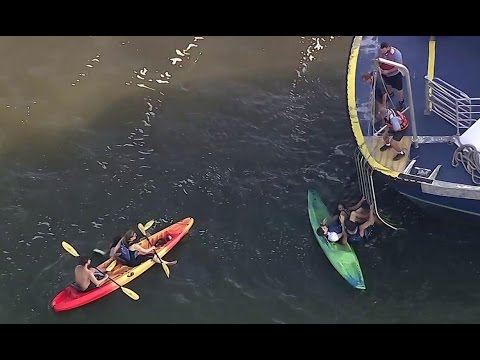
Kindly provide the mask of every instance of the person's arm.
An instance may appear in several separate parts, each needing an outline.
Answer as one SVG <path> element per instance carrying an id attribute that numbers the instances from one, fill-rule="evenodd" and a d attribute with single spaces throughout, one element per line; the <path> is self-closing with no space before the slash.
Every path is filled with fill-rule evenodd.
<path id="1" fill-rule="evenodd" d="M 365 197 L 362 197 L 357 204 L 348 208 L 349 211 L 353 211 L 359 209 L 363 202 L 367 200 L 366 199 Z"/>
<path id="2" fill-rule="evenodd" d="M 102 285 L 104 282 L 108 280 L 108 276 L 106 273 L 105 276 L 102 280 L 97 280 L 93 272 L 91 271 L 89 271 L 89 277 L 92 282 L 98 287 Z"/>
<path id="3" fill-rule="evenodd" d="M 388 93 L 385 91 L 384 95 L 382 97 L 382 106 L 386 108 L 388 96 Z"/>
<path id="4" fill-rule="evenodd" d="M 342 233 L 341 234 L 340 239 L 339 239 L 342 244 L 345 245 L 347 244 L 347 234 L 346 234 L 344 222 L 345 218 L 343 214 L 341 214 L 339 218 L 341 225 L 342 229 Z"/>
<path id="5" fill-rule="evenodd" d="M 155 249 L 155 247 L 150 247 L 147 249 L 143 248 L 142 246 L 138 244 L 135 244 L 131 247 L 135 250 L 138 251 L 141 255 L 145 255 L 150 253 L 154 251 Z"/>
<path id="6" fill-rule="evenodd" d="M 371 207 L 369 217 L 367 221 L 359 226 L 359 234 L 362 238 L 364 236 L 365 232 L 365 231 L 369 226 L 374 225 L 375 219 L 373 212 L 373 207 Z"/>

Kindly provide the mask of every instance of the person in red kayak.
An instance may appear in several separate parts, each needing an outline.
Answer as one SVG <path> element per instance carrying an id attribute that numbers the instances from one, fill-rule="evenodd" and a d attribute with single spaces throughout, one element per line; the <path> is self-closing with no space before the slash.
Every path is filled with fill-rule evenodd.
<path id="1" fill-rule="evenodd" d="M 98 272 L 97 270 L 90 266 L 91 262 L 90 258 L 86 256 L 80 256 L 78 264 L 75 268 L 75 281 L 72 285 L 78 290 L 82 292 L 87 292 L 95 288 L 100 286 L 108 280 L 108 275 Z M 104 272 L 106 269 L 98 269 Z M 100 279 L 102 280 L 97 279 L 97 275 Z"/>
<path id="2" fill-rule="evenodd" d="M 132 230 L 128 230 L 122 238 L 119 244 L 118 250 L 114 257 L 119 261 L 125 264 L 130 267 L 134 267 L 139 265 L 147 260 L 152 259 L 157 263 L 163 263 L 169 265 L 173 265 L 177 263 L 177 260 L 170 262 L 166 261 L 156 256 L 154 252 L 156 248 L 152 246 L 147 249 L 141 246 L 138 242 L 136 233 Z"/>

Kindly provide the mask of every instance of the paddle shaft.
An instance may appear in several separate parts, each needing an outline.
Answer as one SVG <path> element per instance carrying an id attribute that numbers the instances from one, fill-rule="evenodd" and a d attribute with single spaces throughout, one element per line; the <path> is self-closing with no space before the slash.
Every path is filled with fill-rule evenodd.
<path id="1" fill-rule="evenodd" d="M 121 288 L 123 287 L 119 284 L 109 276 L 108 278 L 118 286 Z M 93 266 L 92 267 L 105 276 L 108 275 L 98 269 L 97 267 Z"/>
<path id="2" fill-rule="evenodd" d="M 148 234 L 146 230 L 145 231 L 145 236 L 147 240 L 151 247 L 154 247 L 151 242 L 148 236 Z M 162 259 L 159 257 L 156 251 L 156 249 L 155 247 L 154 253 L 160 261 L 162 263 L 163 263 Z"/>

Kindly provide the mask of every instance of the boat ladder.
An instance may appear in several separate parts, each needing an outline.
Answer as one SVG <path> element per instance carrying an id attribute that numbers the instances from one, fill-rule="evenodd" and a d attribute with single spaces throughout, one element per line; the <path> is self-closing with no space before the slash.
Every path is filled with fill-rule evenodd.
<path id="1" fill-rule="evenodd" d="M 358 148 L 357 148 L 355 152 L 355 162 L 357 170 L 357 174 L 359 183 L 359 187 L 362 194 L 367 200 L 371 207 L 373 205 L 374 212 L 378 218 L 382 222 L 389 227 L 395 230 L 398 230 L 398 228 L 390 224 L 380 216 L 377 205 L 376 201 L 375 190 L 373 179 L 373 170 L 366 159 L 362 154 Z"/>

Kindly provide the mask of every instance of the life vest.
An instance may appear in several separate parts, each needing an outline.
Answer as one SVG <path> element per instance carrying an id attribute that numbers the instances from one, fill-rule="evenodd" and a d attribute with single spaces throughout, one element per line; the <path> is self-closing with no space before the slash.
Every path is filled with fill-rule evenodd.
<path id="1" fill-rule="evenodd" d="M 396 110 L 388 109 L 387 110 L 387 115 L 385 118 L 386 125 L 391 129 L 393 128 L 391 122 L 391 118 L 396 116 L 400 118 L 401 119 L 400 126 L 400 132 L 404 130 L 408 127 L 409 123 L 409 122 L 405 115 L 401 112 Z"/>
<path id="2" fill-rule="evenodd" d="M 334 232 L 338 234 L 341 234 L 342 232 L 342 226 L 340 222 L 335 222 L 337 223 L 333 223 L 329 225 L 328 226 L 328 231 L 330 232 Z"/>
<path id="3" fill-rule="evenodd" d="M 135 251 L 131 251 L 128 246 L 127 246 L 122 242 L 120 246 L 120 255 L 119 257 L 126 262 L 129 262 L 135 259 Z"/>
<path id="4" fill-rule="evenodd" d="M 394 47 L 391 47 L 391 50 L 389 51 L 385 54 L 383 55 L 382 53 L 381 57 L 387 60 L 394 61 L 394 55 L 393 55 L 396 50 Z M 394 66 L 383 63 L 380 62 L 379 65 L 381 69 L 385 70 L 389 70 L 393 68 Z"/>

